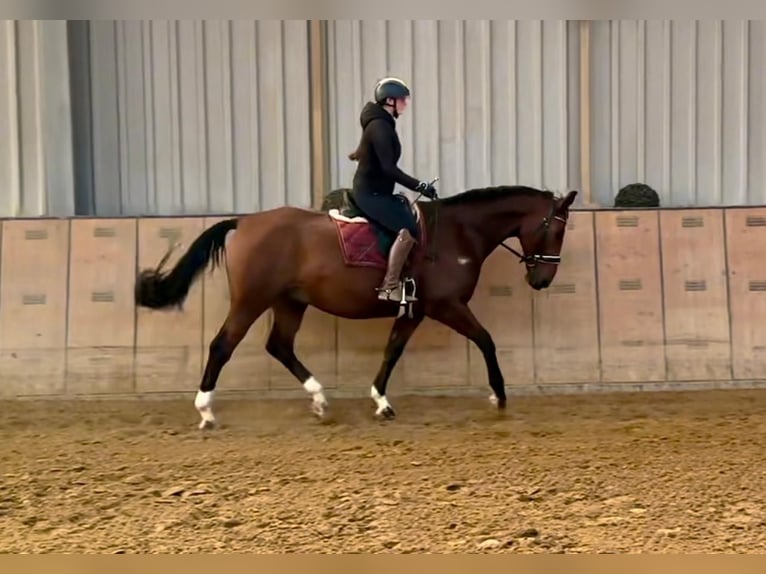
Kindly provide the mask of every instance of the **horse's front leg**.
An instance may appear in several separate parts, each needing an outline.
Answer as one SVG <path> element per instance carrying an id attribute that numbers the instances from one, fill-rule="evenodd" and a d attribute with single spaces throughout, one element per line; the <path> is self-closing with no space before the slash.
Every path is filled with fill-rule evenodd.
<path id="1" fill-rule="evenodd" d="M 480 350 L 484 358 L 487 370 L 489 385 L 493 392 L 489 399 L 500 409 L 504 409 L 506 405 L 506 399 L 504 379 L 497 360 L 495 344 L 491 336 L 474 315 L 468 306 L 458 301 L 453 301 L 433 306 L 428 315 L 432 318 L 451 328 L 473 342 Z"/>

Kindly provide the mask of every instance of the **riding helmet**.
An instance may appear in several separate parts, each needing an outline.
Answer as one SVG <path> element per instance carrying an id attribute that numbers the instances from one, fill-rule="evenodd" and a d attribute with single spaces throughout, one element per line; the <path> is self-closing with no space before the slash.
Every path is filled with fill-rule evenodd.
<path id="1" fill-rule="evenodd" d="M 387 77 L 378 81 L 375 88 L 375 102 L 381 105 L 385 103 L 387 98 L 391 98 L 396 99 L 410 96 L 410 89 L 404 81 L 395 77 Z"/>

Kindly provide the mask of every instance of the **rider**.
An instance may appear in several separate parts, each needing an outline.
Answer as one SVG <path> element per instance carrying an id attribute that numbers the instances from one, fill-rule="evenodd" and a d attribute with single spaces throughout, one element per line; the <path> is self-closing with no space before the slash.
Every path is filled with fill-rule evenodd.
<path id="1" fill-rule="evenodd" d="M 389 76 L 378 81 L 374 93 L 374 102 L 367 102 L 360 115 L 360 121 L 363 131 L 359 145 L 349 158 L 358 162 L 351 194 L 358 208 L 371 220 L 397 236 L 390 250 L 387 270 L 381 286 L 377 288 L 379 299 L 401 301 L 400 278 L 404 264 L 419 235 L 418 225 L 406 199 L 393 194 L 395 182 L 434 200 L 437 196 L 435 188 L 430 183 L 417 180 L 398 168 L 397 163 L 401 154 L 401 145 L 396 130 L 395 120 L 405 110 L 410 98 L 410 90 L 403 80 Z"/>

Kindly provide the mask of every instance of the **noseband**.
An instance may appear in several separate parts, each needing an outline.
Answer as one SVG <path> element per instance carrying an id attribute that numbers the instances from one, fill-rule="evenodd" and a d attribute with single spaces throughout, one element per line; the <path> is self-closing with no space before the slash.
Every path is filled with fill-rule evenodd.
<path id="1" fill-rule="evenodd" d="M 520 253 L 503 242 L 500 245 L 518 257 L 521 263 L 526 263 L 528 268 L 535 267 L 537 262 L 555 265 L 561 264 L 561 255 L 555 255 L 536 254 L 526 255 Z M 557 220 L 566 225 L 567 220 L 561 216 L 553 215 L 555 209 L 555 205 L 551 207 L 549 215 L 543 218 L 540 226 L 544 228 L 547 235 L 552 220 Z"/>

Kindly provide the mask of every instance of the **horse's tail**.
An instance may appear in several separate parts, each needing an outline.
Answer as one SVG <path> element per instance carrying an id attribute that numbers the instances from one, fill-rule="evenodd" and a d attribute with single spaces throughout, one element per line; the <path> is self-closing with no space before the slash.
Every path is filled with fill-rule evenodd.
<path id="1" fill-rule="evenodd" d="M 227 233 L 237 228 L 238 218 L 233 218 L 218 222 L 198 236 L 172 270 L 166 273 L 161 270 L 169 255 L 170 250 L 155 269 L 146 269 L 140 272 L 135 285 L 135 301 L 137 305 L 154 309 L 160 309 L 182 305 L 194 280 L 212 260 L 214 266 L 218 266 L 225 251 L 225 241 Z"/>

